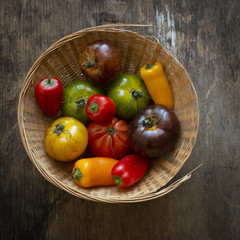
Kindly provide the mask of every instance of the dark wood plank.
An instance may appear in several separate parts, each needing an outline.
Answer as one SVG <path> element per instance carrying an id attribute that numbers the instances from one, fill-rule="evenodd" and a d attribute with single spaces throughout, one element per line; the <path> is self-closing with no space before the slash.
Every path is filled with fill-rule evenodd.
<path id="1" fill-rule="evenodd" d="M 1 0 L 0 5 L 0 61 L 1 65 L 0 110 L 0 121 L 1 143 L 0 148 L 1 200 L 0 239 L 142 239 L 240 239 L 240 207 L 239 203 L 240 195 L 239 181 L 240 177 L 239 161 L 240 157 L 240 134 L 239 121 L 240 117 L 239 40 L 240 27 L 239 0 L 223 1 L 169 1 L 139 0 L 130 1 L 118 0 L 110 1 L 84 0 L 45 1 L 28 0 L 14 1 Z M 41 53 L 63 36 L 84 28 L 109 23 L 135 23 L 159 25 L 165 27 L 160 31 L 150 29 L 132 28 L 140 33 L 157 36 L 165 47 L 177 56 L 192 78 L 199 97 L 200 123 L 197 143 L 189 159 L 175 179 L 179 178 L 201 163 L 205 163 L 203 167 L 193 174 L 193 178 L 171 193 L 161 198 L 147 202 L 132 204 L 120 204 L 114 205 L 87 201 L 76 198 L 52 185 L 40 175 L 29 159 L 22 145 L 17 124 L 17 106 L 20 89 L 28 70 Z"/>

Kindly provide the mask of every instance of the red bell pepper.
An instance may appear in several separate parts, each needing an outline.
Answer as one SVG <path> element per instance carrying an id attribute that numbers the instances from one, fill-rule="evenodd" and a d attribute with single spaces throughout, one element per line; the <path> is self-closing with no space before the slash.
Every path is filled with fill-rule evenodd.
<path id="1" fill-rule="evenodd" d="M 115 183 L 121 188 L 127 188 L 133 185 L 141 179 L 145 174 L 150 164 L 150 159 L 137 154 L 130 154 L 121 159 L 113 168 L 111 173 Z"/>
<path id="2" fill-rule="evenodd" d="M 62 104 L 63 98 L 63 87 L 61 81 L 56 78 L 52 78 L 48 77 L 50 78 L 45 78 L 40 81 L 39 82 L 36 86 L 35 89 L 35 95 L 37 102 L 37 103 L 40 108 L 45 114 L 49 116 L 53 116 L 57 114 Z"/>

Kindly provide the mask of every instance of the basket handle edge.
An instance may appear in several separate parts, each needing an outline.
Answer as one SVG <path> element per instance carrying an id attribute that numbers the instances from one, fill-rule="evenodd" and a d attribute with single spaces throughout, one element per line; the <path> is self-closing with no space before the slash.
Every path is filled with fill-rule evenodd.
<path id="1" fill-rule="evenodd" d="M 156 26 L 149 24 L 135 24 L 121 23 L 118 23 L 114 24 L 106 24 L 102 25 L 94 26 L 87 28 L 83 29 L 83 31 L 88 30 L 90 30 L 102 28 L 108 28 L 111 27 L 109 28 L 113 27 L 111 28 L 118 27 L 145 27 L 160 28 L 164 28 L 162 27 Z"/>

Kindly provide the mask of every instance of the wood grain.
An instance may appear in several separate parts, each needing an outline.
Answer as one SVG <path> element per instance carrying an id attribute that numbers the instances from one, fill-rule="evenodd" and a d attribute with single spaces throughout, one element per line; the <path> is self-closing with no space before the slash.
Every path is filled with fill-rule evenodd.
<path id="1" fill-rule="evenodd" d="M 0 239 L 131 239 L 240 239 L 240 213 L 239 209 L 240 189 L 239 185 L 240 177 L 239 161 L 240 157 L 240 134 L 239 121 L 240 117 L 239 40 L 240 27 L 239 0 L 202 1 L 138 0 L 128 1 L 118 0 L 110 1 L 84 0 L 44 1 L 29 0 L 13 1 L 1 0 L 0 5 L 0 61 L 1 65 L 0 106 L 0 130 L 2 134 L 0 142 L 1 180 L 0 196 L 1 198 Z M 190 157 L 175 179 L 179 178 L 204 161 L 204 166 L 199 169 L 188 182 L 164 197 L 144 203 L 114 205 L 91 202 L 79 199 L 68 194 L 52 185 L 40 175 L 29 159 L 22 145 L 17 124 L 17 106 L 19 93 L 26 74 L 39 55 L 60 38 L 71 33 L 84 28 L 97 25 L 120 22 L 125 23 L 136 23 L 163 26 L 163 30 L 130 28 L 145 35 L 156 35 L 163 45 L 177 57 L 191 76 L 198 94 L 200 111 L 200 125 L 197 143 Z"/>

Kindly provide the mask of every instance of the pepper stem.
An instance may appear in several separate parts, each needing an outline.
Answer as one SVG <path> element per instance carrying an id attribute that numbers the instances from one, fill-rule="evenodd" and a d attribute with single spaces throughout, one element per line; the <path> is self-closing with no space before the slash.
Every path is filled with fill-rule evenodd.
<path id="1" fill-rule="evenodd" d="M 54 85 L 54 81 L 50 76 L 49 78 L 44 80 L 43 82 L 44 86 L 53 86 Z"/>
<path id="2" fill-rule="evenodd" d="M 156 63 L 149 63 L 151 64 L 146 64 L 146 68 L 145 66 L 146 69 L 151 69 L 155 64 Z"/>
<path id="3" fill-rule="evenodd" d="M 78 182 L 80 182 L 83 176 L 81 172 L 80 168 L 75 168 L 73 176 Z"/>
<path id="4" fill-rule="evenodd" d="M 120 176 L 112 176 L 116 185 L 120 187 L 121 185 L 122 187 L 123 182 Z"/>

